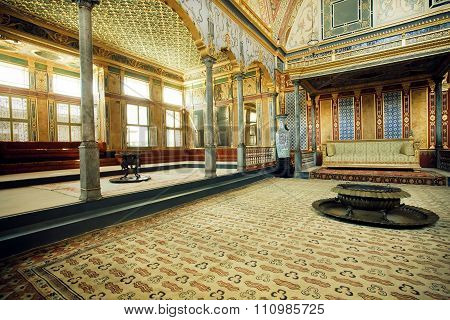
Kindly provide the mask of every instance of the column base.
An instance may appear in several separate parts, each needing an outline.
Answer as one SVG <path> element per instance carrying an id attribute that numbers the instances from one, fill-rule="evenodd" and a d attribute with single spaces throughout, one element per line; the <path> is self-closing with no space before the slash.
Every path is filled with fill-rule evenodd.
<path id="1" fill-rule="evenodd" d="M 276 168 L 274 172 L 273 173 L 274 176 L 282 178 L 291 178 L 293 174 L 293 169 L 290 163 L 290 158 L 279 158 L 277 161 Z"/>
<path id="2" fill-rule="evenodd" d="M 294 178 L 299 178 L 301 177 L 302 165 L 302 160 L 301 151 L 295 151 L 295 167 Z"/>
<path id="3" fill-rule="evenodd" d="M 102 198 L 101 192 L 100 181 L 99 153 L 96 141 L 83 141 L 79 147 L 80 163 L 80 195 L 79 199 L 82 201 L 91 201 L 98 200 Z"/>
<path id="4" fill-rule="evenodd" d="M 212 146 L 205 146 L 205 177 L 208 178 L 214 178 L 217 176 L 216 171 L 216 148 L 213 144 Z"/>
<path id="5" fill-rule="evenodd" d="M 240 172 L 245 172 L 246 166 L 246 148 L 245 144 L 239 144 L 237 148 L 237 171 Z"/>

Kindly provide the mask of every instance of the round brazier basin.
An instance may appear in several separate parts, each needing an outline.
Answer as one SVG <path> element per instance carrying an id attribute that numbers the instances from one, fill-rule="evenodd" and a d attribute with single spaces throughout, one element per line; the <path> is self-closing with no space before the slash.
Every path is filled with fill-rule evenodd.
<path id="1" fill-rule="evenodd" d="M 385 210 L 389 210 L 400 206 L 400 199 L 403 198 L 410 197 L 410 194 L 396 187 L 372 185 L 354 184 L 340 184 L 332 189 L 332 191 L 338 193 L 337 200 L 343 205 L 353 209 L 359 209 L 375 211 Z"/>

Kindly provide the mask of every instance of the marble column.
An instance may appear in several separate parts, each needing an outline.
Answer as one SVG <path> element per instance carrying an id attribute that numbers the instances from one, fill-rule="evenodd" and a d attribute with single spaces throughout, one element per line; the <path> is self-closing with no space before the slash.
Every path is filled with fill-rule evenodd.
<path id="1" fill-rule="evenodd" d="M 295 167 L 294 178 L 301 178 L 302 164 L 301 144 L 300 127 L 300 94 L 299 90 L 300 82 L 299 80 L 294 80 L 295 103 L 295 124 L 294 128 L 295 132 L 295 144 L 294 148 L 295 160 Z"/>
<path id="2" fill-rule="evenodd" d="M 314 160 L 314 166 L 316 165 L 317 157 L 316 137 L 316 118 L 315 114 L 316 104 L 316 96 L 314 95 L 310 95 L 311 103 L 311 123 L 312 127 L 311 134 L 311 148 L 313 152 Z"/>
<path id="3" fill-rule="evenodd" d="M 79 44 L 80 60 L 81 82 L 81 131 L 82 141 L 79 148 L 80 162 L 80 179 L 81 189 L 80 200 L 85 201 L 97 200 L 101 198 L 99 158 L 99 153 L 97 143 L 95 140 L 95 125 L 94 112 L 93 89 L 93 53 L 92 30 L 92 10 L 95 5 L 99 3 L 99 0 L 71 0 L 77 3 L 79 16 Z"/>
<path id="4" fill-rule="evenodd" d="M 276 148 L 276 140 L 277 122 L 276 118 L 277 114 L 277 98 L 278 94 L 279 93 L 276 92 L 272 93 L 272 100 L 271 109 L 270 114 L 271 112 L 272 117 L 270 120 L 271 124 L 270 129 L 271 127 L 270 135 L 271 133 L 271 144 L 274 149 L 274 157 L 275 161 L 278 158 Z"/>
<path id="5" fill-rule="evenodd" d="M 204 130 L 205 152 L 205 178 L 212 178 L 216 177 L 216 147 L 214 143 L 213 111 L 213 65 L 215 60 L 212 56 L 207 56 L 203 58 L 203 62 L 206 67 L 206 104 L 205 121 Z"/>
<path id="6" fill-rule="evenodd" d="M 238 135 L 237 158 L 237 170 L 244 173 L 246 165 L 246 161 L 245 130 L 244 108 L 243 83 L 243 73 L 238 73 L 234 76 L 237 82 L 237 93 L 238 115 Z"/>
<path id="7" fill-rule="evenodd" d="M 433 79 L 435 84 L 435 108 L 436 120 L 435 124 L 436 140 L 436 150 L 437 168 L 441 167 L 440 151 L 442 150 L 442 140 L 443 142 L 442 135 L 442 82 L 443 78 L 440 77 Z"/>

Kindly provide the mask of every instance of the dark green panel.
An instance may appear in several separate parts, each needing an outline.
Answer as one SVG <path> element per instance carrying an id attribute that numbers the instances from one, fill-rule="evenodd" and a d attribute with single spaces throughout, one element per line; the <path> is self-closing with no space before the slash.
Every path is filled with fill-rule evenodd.
<path id="1" fill-rule="evenodd" d="M 108 71 L 112 73 L 120 74 L 120 68 L 112 66 L 108 66 Z"/>
<path id="2" fill-rule="evenodd" d="M 372 0 L 322 0 L 322 27 L 323 39 L 327 39 L 366 29 L 371 27 L 372 23 Z"/>
<path id="3" fill-rule="evenodd" d="M 27 60 L 22 59 L 14 57 L 8 56 L 9 55 L 0 54 L 0 60 L 4 62 L 10 63 L 23 66 L 28 66 L 28 64 Z"/>
<path id="4" fill-rule="evenodd" d="M 228 78 L 226 77 L 218 79 L 216 79 L 214 80 L 214 84 L 218 84 L 225 83 L 228 81 Z"/>
<path id="5" fill-rule="evenodd" d="M 35 68 L 38 70 L 46 71 L 47 69 L 47 65 L 37 62 L 35 62 Z"/>
<path id="6" fill-rule="evenodd" d="M 355 22 L 359 21 L 359 0 L 344 0 L 333 3 L 332 7 L 333 11 L 333 26 L 334 28 L 338 26 Z"/>
<path id="7" fill-rule="evenodd" d="M 164 81 L 164 86 L 170 87 L 175 89 L 180 90 L 182 91 L 183 89 L 183 87 L 178 85 L 165 82 Z"/>
<path id="8" fill-rule="evenodd" d="M 127 71 L 125 71 L 125 75 L 129 77 L 130 77 L 141 80 L 146 81 L 148 82 L 149 80 L 148 76 L 142 75 L 140 74 Z"/>
<path id="9" fill-rule="evenodd" d="M 54 66 L 53 71 L 56 74 L 65 75 L 67 76 L 79 78 L 80 76 L 80 74 L 79 73 L 67 70 L 55 67 Z"/>

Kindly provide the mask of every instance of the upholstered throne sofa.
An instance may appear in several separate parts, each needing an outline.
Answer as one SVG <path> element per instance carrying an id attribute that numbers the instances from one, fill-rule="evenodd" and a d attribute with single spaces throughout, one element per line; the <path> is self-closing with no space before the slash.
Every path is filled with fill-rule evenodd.
<path id="1" fill-rule="evenodd" d="M 384 140 L 362 140 L 340 141 L 330 141 L 322 145 L 323 159 L 323 167 L 329 167 L 369 168 L 403 168 L 416 169 L 420 168 L 419 159 L 419 143 L 414 141 L 414 139 L 388 139 Z"/>

